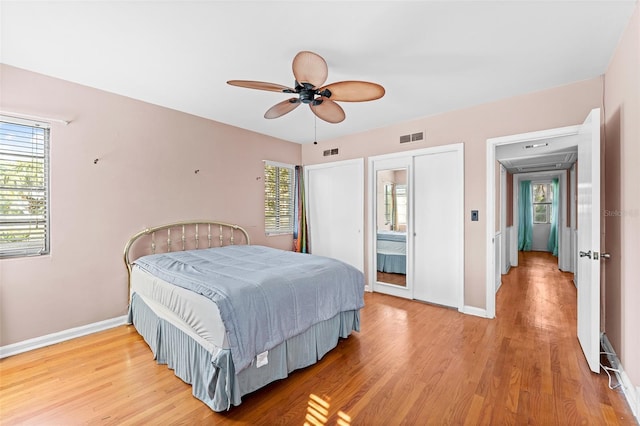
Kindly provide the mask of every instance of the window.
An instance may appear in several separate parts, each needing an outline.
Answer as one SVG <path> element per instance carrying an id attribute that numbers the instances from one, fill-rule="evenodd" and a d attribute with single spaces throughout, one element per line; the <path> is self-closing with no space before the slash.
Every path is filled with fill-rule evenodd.
<path id="1" fill-rule="evenodd" d="M 265 232 L 268 234 L 289 233 L 293 233 L 293 219 L 294 201 L 293 197 L 294 175 L 294 167 L 289 165 L 281 164 L 270 162 L 265 162 L 264 178 L 265 186 Z"/>
<path id="2" fill-rule="evenodd" d="M 550 183 L 536 183 L 532 185 L 533 207 L 533 222 L 536 224 L 545 224 L 550 223 L 552 208 L 553 194 Z"/>
<path id="3" fill-rule="evenodd" d="M 397 215 L 397 225 L 396 230 L 406 228 L 407 222 L 407 185 L 397 185 L 396 188 Z"/>
<path id="4" fill-rule="evenodd" d="M 49 253 L 49 228 L 48 224 L 49 214 L 49 125 L 42 123 L 0 116 L 0 257 L 23 256 L 45 254 Z"/>

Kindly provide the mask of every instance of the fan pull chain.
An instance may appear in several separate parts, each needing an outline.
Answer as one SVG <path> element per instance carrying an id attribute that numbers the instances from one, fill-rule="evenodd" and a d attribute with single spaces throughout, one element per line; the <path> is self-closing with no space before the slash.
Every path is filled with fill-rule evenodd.
<path id="1" fill-rule="evenodd" d="M 314 145 L 317 145 L 317 118 L 314 114 Z"/>

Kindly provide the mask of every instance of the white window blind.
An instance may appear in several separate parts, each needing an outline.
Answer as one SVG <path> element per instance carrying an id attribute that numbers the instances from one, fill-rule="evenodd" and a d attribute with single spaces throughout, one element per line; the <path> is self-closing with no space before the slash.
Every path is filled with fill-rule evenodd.
<path id="1" fill-rule="evenodd" d="M 293 232 L 293 219 L 294 201 L 293 197 L 294 175 L 294 166 L 265 161 L 264 175 L 265 191 L 265 231 L 267 234 L 288 233 Z"/>
<path id="2" fill-rule="evenodd" d="M 49 253 L 49 142 L 50 130 L 48 124 L 26 120 L 0 116 L 0 257 L 25 256 Z"/>

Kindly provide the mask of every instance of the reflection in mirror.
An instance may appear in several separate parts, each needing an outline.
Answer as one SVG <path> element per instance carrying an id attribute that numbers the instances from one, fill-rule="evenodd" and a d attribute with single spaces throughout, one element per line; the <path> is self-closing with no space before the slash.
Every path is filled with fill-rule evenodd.
<path id="1" fill-rule="evenodd" d="M 407 169 L 396 169 L 392 170 L 377 170 L 377 186 L 376 227 L 377 231 L 376 244 L 376 252 L 377 281 L 400 286 L 406 286 L 406 253 L 407 213 L 408 209 L 407 196 Z"/>

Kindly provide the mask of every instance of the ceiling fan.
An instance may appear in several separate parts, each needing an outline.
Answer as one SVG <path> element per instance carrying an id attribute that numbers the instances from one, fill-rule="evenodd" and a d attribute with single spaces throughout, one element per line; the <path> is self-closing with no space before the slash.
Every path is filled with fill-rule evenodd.
<path id="1" fill-rule="evenodd" d="M 277 103 L 265 112 L 264 117 L 268 119 L 278 118 L 290 112 L 302 104 L 308 104 L 313 113 L 319 118 L 330 123 L 339 123 L 345 119 L 344 109 L 334 101 L 357 102 L 368 101 L 381 98 L 385 94 L 385 90 L 380 84 L 362 81 L 342 81 L 323 86 L 328 75 L 328 68 L 325 60 L 315 53 L 308 51 L 301 51 L 293 59 L 292 67 L 295 80 L 295 88 L 291 88 L 278 84 L 265 82 L 244 80 L 233 80 L 227 81 L 228 84 L 241 87 L 293 94 L 299 95 Z"/>

